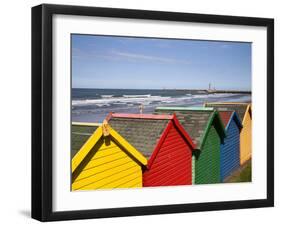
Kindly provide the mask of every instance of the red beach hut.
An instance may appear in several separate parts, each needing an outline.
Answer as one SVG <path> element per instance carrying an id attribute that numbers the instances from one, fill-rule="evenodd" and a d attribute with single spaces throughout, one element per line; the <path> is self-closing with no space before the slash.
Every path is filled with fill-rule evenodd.
<path id="1" fill-rule="evenodd" d="M 158 186 L 187 185 L 192 184 L 192 153 L 195 147 L 190 137 L 181 125 L 175 115 L 163 115 L 141 114 L 117 114 L 113 113 L 108 116 L 107 119 L 111 127 L 127 140 L 130 144 L 136 148 L 149 160 L 143 174 L 143 187 Z"/>

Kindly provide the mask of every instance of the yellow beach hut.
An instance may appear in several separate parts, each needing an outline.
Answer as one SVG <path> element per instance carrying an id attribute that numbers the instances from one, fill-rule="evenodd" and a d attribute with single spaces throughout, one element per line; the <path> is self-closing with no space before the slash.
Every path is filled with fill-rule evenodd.
<path id="1" fill-rule="evenodd" d="M 217 109 L 219 111 L 231 110 L 236 112 L 239 116 L 242 123 L 243 128 L 241 129 L 240 136 L 240 163 L 241 165 L 251 158 L 252 150 L 252 107 L 250 103 L 228 102 L 214 102 L 212 103 L 205 103 L 206 108 L 207 107 L 213 107 Z"/>
<path id="2" fill-rule="evenodd" d="M 147 160 L 143 155 L 127 142 L 124 138 L 108 125 L 106 121 L 102 125 L 90 123 L 72 123 L 72 133 L 71 142 L 72 146 L 71 150 L 72 164 L 72 191 L 81 190 L 105 189 L 122 188 L 142 187 L 142 168 L 147 165 Z"/>

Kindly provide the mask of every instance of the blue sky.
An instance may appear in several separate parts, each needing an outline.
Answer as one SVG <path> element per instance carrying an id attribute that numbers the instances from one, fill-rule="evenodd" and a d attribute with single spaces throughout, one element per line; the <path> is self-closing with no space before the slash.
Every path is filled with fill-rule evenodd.
<path id="1" fill-rule="evenodd" d="M 251 90 L 251 43 L 226 42 L 164 39 L 137 38 L 106 36 L 82 35 L 72 35 L 72 88 L 121 88 L 144 89 L 171 89 L 175 88 L 180 89 L 207 89 L 210 82 L 217 89 L 228 89 Z"/>

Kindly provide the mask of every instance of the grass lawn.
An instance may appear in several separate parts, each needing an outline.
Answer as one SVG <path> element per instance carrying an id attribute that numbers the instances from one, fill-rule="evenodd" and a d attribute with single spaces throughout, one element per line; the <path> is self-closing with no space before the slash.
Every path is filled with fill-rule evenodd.
<path id="1" fill-rule="evenodd" d="M 242 166 L 227 179 L 226 182 L 232 183 L 239 182 L 251 182 L 252 174 L 251 175 L 252 169 L 251 160 L 250 160 L 247 162 Z"/>

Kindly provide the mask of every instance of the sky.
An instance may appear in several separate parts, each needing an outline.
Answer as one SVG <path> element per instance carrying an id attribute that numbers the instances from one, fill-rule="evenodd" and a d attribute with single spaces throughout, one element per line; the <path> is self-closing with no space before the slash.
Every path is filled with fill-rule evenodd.
<path id="1" fill-rule="evenodd" d="M 212 41 L 165 39 L 108 36 L 83 35 L 72 34 L 71 38 L 72 40 L 72 88 L 100 88 L 133 89 L 207 89 L 210 82 L 212 88 L 220 89 L 239 90 L 251 90 L 251 43 Z"/>

